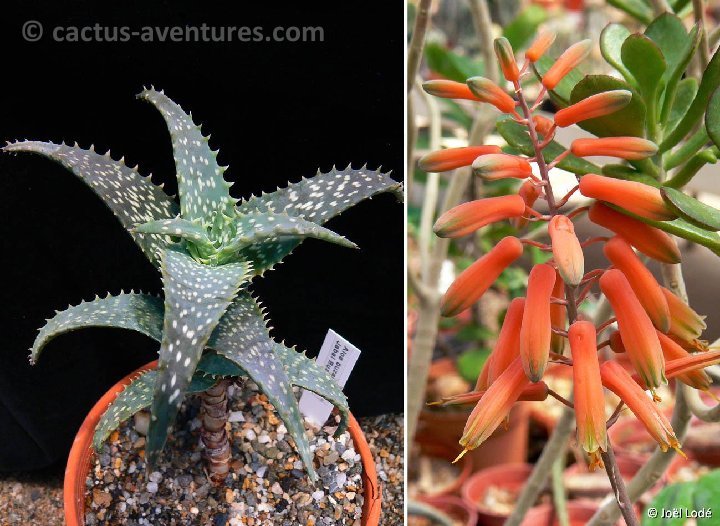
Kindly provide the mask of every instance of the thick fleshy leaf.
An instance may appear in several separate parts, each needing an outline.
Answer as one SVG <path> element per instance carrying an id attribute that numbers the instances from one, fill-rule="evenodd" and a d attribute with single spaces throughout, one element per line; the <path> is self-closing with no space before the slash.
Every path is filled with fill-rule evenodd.
<path id="1" fill-rule="evenodd" d="M 298 216 L 318 224 L 322 224 L 363 200 L 384 192 L 392 192 L 399 201 L 403 201 L 403 185 L 379 170 L 370 170 L 364 167 L 357 170 L 349 166 L 342 170 L 333 169 L 327 173 L 318 172 L 314 177 L 291 184 L 287 187 L 270 193 L 264 193 L 260 196 L 253 196 L 239 205 L 237 210 L 242 214 L 261 212 L 285 213 L 291 216 Z"/>
<path id="2" fill-rule="evenodd" d="M 96 451 L 100 451 L 103 443 L 113 431 L 119 427 L 121 423 L 139 411 L 147 408 L 151 405 L 153 392 L 157 378 L 157 371 L 153 369 L 140 374 L 121 392 L 117 396 L 102 416 L 96 427 L 93 439 L 93 446 Z M 215 385 L 217 379 L 210 375 L 196 374 L 187 389 L 187 393 L 200 393 Z"/>
<path id="3" fill-rule="evenodd" d="M 510 43 L 514 50 L 522 49 L 528 42 L 535 33 L 540 25 L 548 19 L 548 13 L 542 6 L 531 4 L 517 14 L 514 19 L 504 26 L 502 34 Z"/>
<path id="4" fill-rule="evenodd" d="M 199 224 L 177 217 L 178 218 L 158 220 L 145 223 L 139 225 L 134 228 L 134 232 L 141 234 L 170 236 L 185 239 L 208 248 L 212 248 L 212 242 L 208 236 L 206 229 Z"/>
<path id="5" fill-rule="evenodd" d="M 181 401 L 208 340 L 219 320 L 235 296 L 239 287 L 250 273 L 250 263 L 235 263 L 214 267 L 199 264 L 187 254 L 174 250 L 167 250 L 164 254 L 161 267 L 165 297 L 165 306 L 162 341 L 159 355 L 158 378 L 154 391 L 147 445 L 147 457 L 150 465 L 155 464 L 158 455 L 164 446 L 169 428 L 173 423 Z"/>
<path id="6" fill-rule="evenodd" d="M 672 510 L 679 509 L 687 510 L 694 509 L 692 497 L 695 489 L 695 482 L 678 482 L 665 487 L 654 497 L 649 506 L 653 509 L 658 510 Z M 653 525 L 672 526 L 684 526 L 687 522 L 687 518 L 678 513 L 678 517 L 663 517 L 643 519 L 643 523 L 647 526 Z"/>
<path id="7" fill-rule="evenodd" d="M 572 91 L 575 86 L 584 76 L 578 68 L 571 71 L 561 79 L 554 89 L 549 91 L 550 98 L 561 108 L 567 107 L 571 104 L 570 100 Z M 540 80 L 546 73 L 556 60 L 546 55 L 542 57 L 532 65 L 536 77 Z"/>
<path id="8" fill-rule="evenodd" d="M 652 21 L 653 12 L 649 4 L 641 0 L 608 0 L 608 4 L 622 10 L 644 24 L 648 24 Z"/>
<path id="9" fill-rule="evenodd" d="M 602 166 L 602 174 L 615 178 L 639 182 L 656 187 L 660 187 L 660 182 L 655 178 L 642 172 L 636 170 L 630 166 L 618 164 L 607 164 Z"/>
<path id="10" fill-rule="evenodd" d="M 667 64 L 659 47 L 647 36 L 640 34 L 633 34 L 626 39 L 621 48 L 621 54 L 623 63 L 631 73 L 636 80 L 640 91 L 648 108 L 655 108 L 662 85 L 661 81 L 667 68 Z M 613 113 L 612 117 L 618 115 Z"/>
<path id="11" fill-rule="evenodd" d="M 454 52 L 438 42 L 428 42 L 425 48 L 425 56 L 429 68 L 434 72 L 447 79 L 464 83 L 467 78 L 479 75 L 484 75 L 484 66 L 482 62 L 473 59 L 465 55 L 461 55 Z"/>
<path id="12" fill-rule="evenodd" d="M 329 401 L 340 411 L 341 421 L 335 433 L 336 436 L 344 432 L 348 425 L 349 411 L 347 399 L 337 382 L 313 359 L 308 358 L 304 353 L 299 352 L 294 348 L 288 348 L 283 344 L 275 343 L 273 349 L 283 363 L 287 374 L 292 384 L 315 393 Z"/>
<path id="13" fill-rule="evenodd" d="M 116 296 L 98 297 L 93 300 L 59 311 L 40 330 L 31 349 L 30 361 L 35 363 L 47 342 L 60 335 L 75 330 L 92 327 L 104 327 L 125 329 L 137 331 L 159 341 L 162 336 L 163 302 L 161 298 L 139 293 L 122 293 Z"/>
<path id="14" fill-rule="evenodd" d="M 705 70 L 696 95 L 684 116 L 665 138 L 659 146 L 661 151 L 665 151 L 671 148 L 684 138 L 685 136 L 701 118 L 707 107 L 711 97 L 720 84 L 720 51 L 716 51 Z"/>
<path id="15" fill-rule="evenodd" d="M 203 355 L 197 366 L 197 371 L 200 371 L 208 375 L 225 378 L 237 377 L 246 375 L 245 371 L 234 362 L 217 353 L 213 350 L 207 350 Z M 219 325 L 222 326 L 222 319 Z"/>
<path id="16" fill-rule="evenodd" d="M 644 137 L 645 131 L 646 109 L 641 97 L 629 84 L 622 80 L 606 75 L 587 75 L 573 89 L 571 95 L 571 103 L 574 104 L 591 96 L 600 93 L 613 90 L 629 90 L 632 94 L 632 99 L 625 107 L 611 114 L 601 117 L 584 121 L 579 123 L 580 127 L 599 137 L 614 136 L 627 136 Z"/>
<path id="17" fill-rule="evenodd" d="M 525 127 L 509 118 L 504 118 L 497 121 L 497 130 L 510 145 L 518 150 L 524 155 L 533 156 L 535 152 Z M 562 169 L 577 174 L 582 175 L 586 173 L 600 173 L 601 167 L 582 158 L 577 157 L 571 154 L 564 158 L 558 165 Z M 557 156 L 567 150 L 554 140 L 543 151 L 543 156 L 547 162 L 554 160 Z"/>
<path id="18" fill-rule="evenodd" d="M 716 254 L 720 256 L 720 236 L 716 232 L 712 232 L 697 227 L 681 218 L 670 221 L 657 221 L 648 219 L 629 212 L 613 205 L 607 205 L 622 213 L 668 233 L 699 244 L 708 248 Z"/>
<path id="19" fill-rule="evenodd" d="M 664 199 L 674 211 L 687 221 L 701 228 L 715 232 L 720 230 L 720 210 L 703 203 L 692 197 L 676 189 L 666 187 L 661 189 L 661 193 Z"/>
<path id="20" fill-rule="evenodd" d="M 667 129 L 674 129 L 687 112 L 698 91 L 698 82 L 694 77 L 689 77 L 681 80 L 678 84 L 675 97 L 667 119 Z"/>
<path id="21" fill-rule="evenodd" d="M 118 161 L 111 158 L 110 153 L 102 154 L 72 146 L 34 141 L 26 141 L 7 145 L 4 150 L 8 152 L 26 152 L 39 154 L 60 164 L 72 172 L 89 186 L 113 212 L 129 232 L 136 224 L 176 216 L 179 211 L 177 203 L 158 186 L 154 185 L 149 177 L 143 177 L 136 170 L 125 165 L 122 159 Z M 170 242 L 168 238 L 156 236 L 150 238 L 131 233 L 133 238 L 143 251 L 151 260 L 158 262 L 162 251 Z"/>
<path id="22" fill-rule="evenodd" d="M 710 138 L 716 146 L 720 147 L 720 87 L 713 92 L 713 93 L 709 101 L 705 115 L 705 127 Z"/>
<path id="23" fill-rule="evenodd" d="M 234 239 L 220 250 L 218 254 L 220 261 L 236 259 L 252 261 L 254 274 L 261 274 L 275 266 L 306 238 L 314 238 L 351 248 L 359 248 L 355 244 L 338 234 L 315 223 L 302 218 L 290 216 L 284 213 L 250 213 L 237 216 L 235 224 L 237 233 Z"/>
<path id="24" fill-rule="evenodd" d="M 224 169 L 217 164 L 217 152 L 212 150 L 209 145 L 209 137 L 203 136 L 200 128 L 185 111 L 162 92 L 151 89 L 145 89 L 137 96 L 141 99 L 151 102 L 160 112 L 165 120 L 171 137 L 176 167 L 176 171 L 182 216 L 186 219 L 203 219 L 211 222 L 215 212 L 222 212 L 228 215 L 232 213 L 235 203 L 229 192 L 230 184 L 223 179 Z"/>
<path id="25" fill-rule="evenodd" d="M 621 48 L 626 39 L 630 36 L 630 32 L 623 24 L 611 23 L 606 26 L 601 33 L 600 38 L 600 49 L 602 54 L 606 61 L 622 74 L 626 81 L 632 84 L 635 82 L 634 78 L 622 61 L 621 54 Z"/>
<path id="26" fill-rule="evenodd" d="M 308 475 L 314 481 L 318 479 L 312 463 L 313 456 L 310 450 L 298 404 L 283 363 L 277 355 L 274 349 L 275 342 L 269 337 L 268 330 L 260 307 L 247 291 L 243 291 L 235 299 L 223 317 L 222 321 L 213 334 L 208 346 L 237 364 L 255 381 L 279 414 L 295 443 Z"/>
<path id="27" fill-rule="evenodd" d="M 695 491 L 693 497 L 693 504 L 686 509 L 692 510 L 706 510 L 712 510 L 720 497 L 720 470 L 715 469 L 701 477 L 698 481 L 695 487 Z M 716 523 L 716 515 L 699 519 L 696 524 L 709 524 Z"/>

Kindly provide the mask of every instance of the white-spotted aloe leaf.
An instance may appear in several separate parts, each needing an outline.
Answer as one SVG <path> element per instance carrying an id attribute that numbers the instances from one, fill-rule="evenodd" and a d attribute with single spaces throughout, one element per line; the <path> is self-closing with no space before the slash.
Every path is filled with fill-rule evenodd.
<path id="1" fill-rule="evenodd" d="M 314 238 L 351 248 L 358 248 L 354 243 L 334 232 L 315 223 L 299 217 L 290 216 L 284 213 L 265 213 L 257 212 L 238 216 L 235 222 L 236 232 L 234 239 L 220 250 L 218 256 L 220 261 L 230 258 L 252 261 L 255 274 L 261 274 L 278 263 L 306 238 Z"/>
<path id="2" fill-rule="evenodd" d="M 126 166 L 123 160 L 115 161 L 109 153 L 99 154 L 92 150 L 85 150 L 75 146 L 34 141 L 12 143 L 4 147 L 5 152 L 27 152 L 41 155 L 62 165 L 81 179 L 97 194 L 112 211 L 128 232 L 137 224 L 176 216 L 179 211 L 178 204 L 148 177 L 142 177 L 136 169 Z M 130 232 L 133 238 L 147 256 L 153 261 L 158 262 L 160 254 L 169 244 L 169 239 L 161 236 L 142 236 Z"/>
<path id="3" fill-rule="evenodd" d="M 200 224 L 177 217 L 178 218 L 157 220 L 141 224 L 135 227 L 133 231 L 139 234 L 168 236 L 181 238 L 208 249 L 212 249 L 212 242 L 208 235 L 206 230 Z"/>
<path id="4" fill-rule="evenodd" d="M 164 94 L 153 89 L 145 89 L 137 97 L 151 103 L 159 110 L 165 120 L 171 138 L 175 161 L 182 217 L 189 220 L 200 219 L 210 222 L 216 212 L 231 214 L 236 202 L 229 194 L 230 184 L 223 178 L 224 168 L 219 166 L 217 160 L 217 152 L 212 150 L 209 145 L 209 137 L 203 136 L 200 127 L 193 122 L 192 116 L 188 114 L 176 103 Z"/>
<path id="5" fill-rule="evenodd" d="M 93 327 L 103 327 L 133 330 L 160 341 L 162 337 L 163 302 L 161 298 L 139 293 L 123 293 L 116 296 L 108 296 L 104 298 L 99 298 L 70 307 L 62 311 L 58 311 L 54 317 L 50 318 L 40 330 L 31 349 L 31 362 L 35 362 L 46 344 L 55 337 L 76 330 Z"/>
<path id="6" fill-rule="evenodd" d="M 165 443 L 169 428 L 173 423 L 184 394 L 208 340 L 218 322 L 236 294 L 240 285 L 249 277 L 250 263 L 235 263 L 214 267 L 200 264 L 187 254 L 176 250 L 165 250 L 161 266 L 165 297 L 163 332 L 158 365 L 158 380 L 155 387 L 151 412 L 151 418 L 146 451 L 149 465 L 154 465 Z"/>
<path id="7" fill-rule="evenodd" d="M 121 423 L 139 411 L 148 408 L 152 402 L 152 397 L 158 374 L 156 370 L 152 369 L 140 373 L 117 396 L 100 419 L 96 427 L 93 438 L 93 446 L 96 451 L 100 451 L 103 443 L 113 431 L 119 427 Z M 186 393 L 200 393 L 215 385 L 217 379 L 211 375 L 195 374 L 187 389 Z"/>
<path id="8" fill-rule="evenodd" d="M 291 383 L 296 386 L 313 392 L 331 402 L 338 410 L 341 416 L 341 421 L 335 433 L 336 436 L 344 432 L 348 425 L 349 413 L 347 398 L 338 384 L 315 360 L 309 358 L 303 353 L 279 343 L 275 343 L 274 350 L 283 363 Z"/>
<path id="9" fill-rule="evenodd" d="M 257 212 L 285 213 L 291 216 L 299 216 L 318 224 L 322 224 L 363 200 L 384 192 L 392 192 L 400 202 L 403 198 L 402 183 L 398 182 L 379 170 L 370 170 L 365 166 L 357 170 L 349 166 L 342 170 L 333 169 L 327 173 L 318 172 L 314 177 L 291 184 L 287 187 L 259 196 L 254 196 L 238 205 L 238 211 L 242 214 Z"/>
<path id="10" fill-rule="evenodd" d="M 271 339 L 260 307 L 247 291 L 242 291 L 233 302 L 207 344 L 220 354 L 239 365 L 264 393 L 283 421 L 295 444 L 310 479 L 316 482 L 317 476 L 312 463 L 313 456 L 310 450 L 298 404 L 283 363 L 277 355 L 274 349 L 275 342 Z"/>

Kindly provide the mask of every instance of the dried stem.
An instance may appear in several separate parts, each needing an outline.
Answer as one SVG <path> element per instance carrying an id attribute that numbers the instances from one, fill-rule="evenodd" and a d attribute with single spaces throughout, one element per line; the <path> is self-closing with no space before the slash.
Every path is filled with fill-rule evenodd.
<path id="1" fill-rule="evenodd" d="M 615 498 L 617 502 L 627 526 L 640 526 L 633 509 L 632 502 L 629 497 L 627 491 L 616 462 L 614 453 L 611 445 L 608 441 L 608 447 L 606 452 L 600 452 L 612 487 L 615 494 Z"/>
<path id="2" fill-rule="evenodd" d="M 430 11 L 432 0 L 420 0 L 418 3 L 416 16 L 412 35 L 408 50 L 407 89 L 409 95 L 418 73 L 423 51 L 425 38 L 430 22 Z"/>
<path id="3" fill-rule="evenodd" d="M 205 455 L 208 476 L 213 485 L 222 485 L 227 477 L 231 456 L 231 452 L 226 425 L 229 419 L 227 390 L 231 380 L 222 379 L 215 385 L 201 394 L 201 440 L 205 448 Z"/>

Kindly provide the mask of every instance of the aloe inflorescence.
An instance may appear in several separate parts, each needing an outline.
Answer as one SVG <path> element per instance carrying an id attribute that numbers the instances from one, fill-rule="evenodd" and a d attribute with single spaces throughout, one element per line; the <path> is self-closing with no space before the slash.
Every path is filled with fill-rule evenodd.
<path id="1" fill-rule="evenodd" d="M 271 269 L 306 238 L 315 238 L 353 248 L 355 244 L 321 225 L 364 199 L 388 191 L 402 199 L 402 185 L 378 170 L 346 168 L 318 174 L 273 192 L 238 201 L 230 195 L 231 184 L 225 180 L 216 153 L 190 115 L 161 91 L 146 89 L 138 96 L 156 107 L 165 119 L 172 141 L 178 185 L 178 201 L 132 167 L 105 154 L 68 145 L 33 141 L 18 142 L 5 146 L 4 151 L 37 153 L 66 167 L 85 182 L 107 204 L 150 261 L 160 269 L 165 299 L 134 292 L 97 298 L 58 312 L 41 328 L 31 350 L 30 360 L 34 363 L 47 343 L 57 335 L 87 327 L 111 327 L 135 330 L 160 342 L 158 368 L 139 375 L 114 401 L 99 422 L 93 439 L 96 450 L 121 422 L 138 411 L 149 407 L 151 416 L 146 449 L 148 466 L 156 465 L 181 404 L 187 393 L 202 393 L 205 414 L 203 434 L 212 479 L 219 484 L 227 476 L 230 452 L 223 420 L 227 418 L 224 387 L 228 379 L 249 376 L 267 396 L 286 425 L 312 481 L 317 479 L 293 386 L 311 390 L 335 404 L 342 417 L 337 434 L 346 428 L 348 410 L 346 397 L 325 370 L 303 354 L 271 339 L 261 303 L 249 292 L 251 280 Z"/>

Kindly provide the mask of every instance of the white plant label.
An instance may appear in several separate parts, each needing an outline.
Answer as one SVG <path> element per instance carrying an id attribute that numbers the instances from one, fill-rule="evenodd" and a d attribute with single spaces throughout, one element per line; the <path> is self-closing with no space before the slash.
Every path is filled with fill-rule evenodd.
<path id="1" fill-rule="evenodd" d="M 320 366 L 324 368 L 342 389 L 345 385 L 361 353 L 359 349 L 330 328 L 326 336 L 316 361 Z M 326 422 L 333 408 L 330 402 L 312 392 L 305 390 L 301 395 L 299 406 L 302 413 L 307 419 L 316 425 L 321 426 Z"/>

